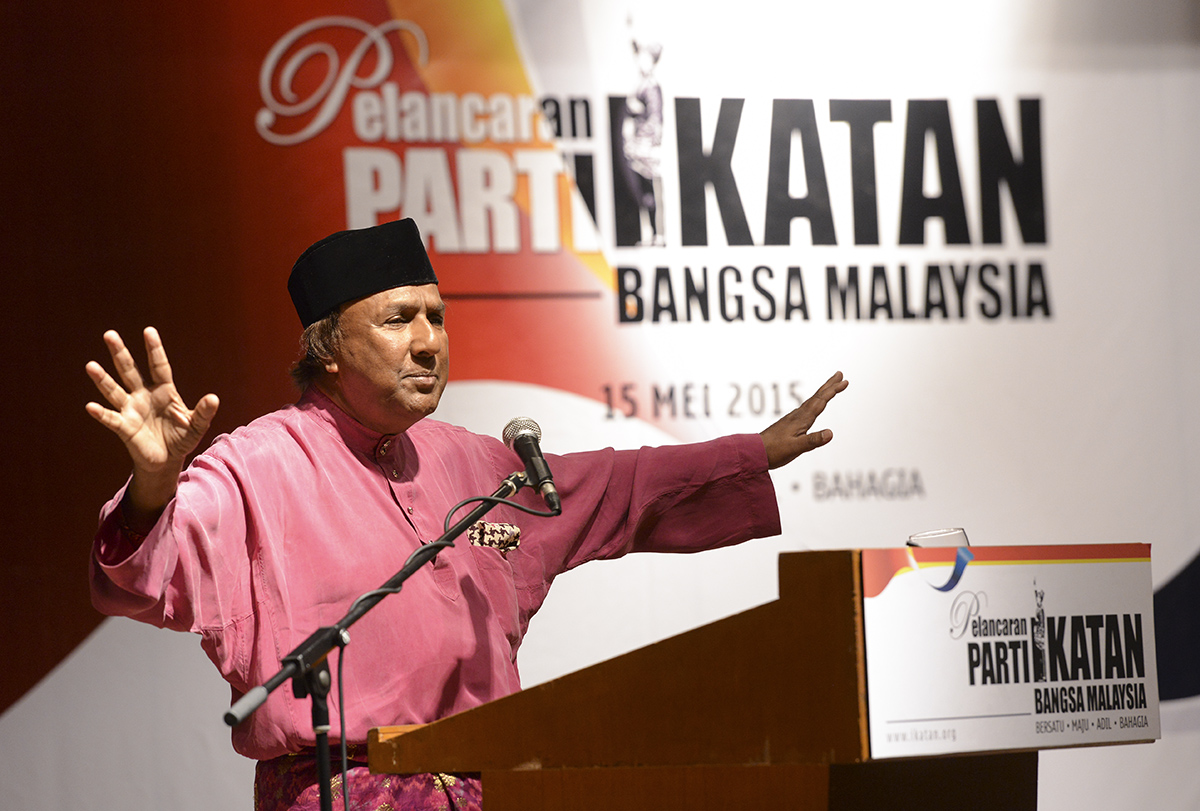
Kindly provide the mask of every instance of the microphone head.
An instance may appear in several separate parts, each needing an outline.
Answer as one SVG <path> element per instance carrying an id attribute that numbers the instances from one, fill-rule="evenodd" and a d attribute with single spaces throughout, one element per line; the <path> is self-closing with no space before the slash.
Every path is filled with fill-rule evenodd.
<path id="1" fill-rule="evenodd" d="M 503 430 L 502 437 L 506 445 L 511 449 L 515 440 L 522 435 L 532 435 L 536 441 L 541 439 L 541 429 L 533 419 L 526 417 L 518 417 L 510 420 Z"/>

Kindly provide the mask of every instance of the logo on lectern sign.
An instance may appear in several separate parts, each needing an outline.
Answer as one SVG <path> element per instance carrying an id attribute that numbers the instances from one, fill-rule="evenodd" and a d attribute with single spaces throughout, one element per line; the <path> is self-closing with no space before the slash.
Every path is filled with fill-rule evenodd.
<path id="1" fill-rule="evenodd" d="M 871 753 L 876 758 L 1152 740 L 1160 736 L 1154 647 L 1149 545 L 1138 544 L 1078 546 L 863 550 L 864 610 Z"/>

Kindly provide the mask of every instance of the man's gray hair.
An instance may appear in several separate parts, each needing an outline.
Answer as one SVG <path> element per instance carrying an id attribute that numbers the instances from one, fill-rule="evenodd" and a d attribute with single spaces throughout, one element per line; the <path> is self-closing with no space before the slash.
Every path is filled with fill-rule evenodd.
<path id="1" fill-rule="evenodd" d="M 300 338 L 301 357 L 291 366 L 290 373 L 293 381 L 301 391 L 304 391 L 324 374 L 326 363 L 332 360 L 340 342 L 340 307 L 328 315 L 305 328 Z"/>

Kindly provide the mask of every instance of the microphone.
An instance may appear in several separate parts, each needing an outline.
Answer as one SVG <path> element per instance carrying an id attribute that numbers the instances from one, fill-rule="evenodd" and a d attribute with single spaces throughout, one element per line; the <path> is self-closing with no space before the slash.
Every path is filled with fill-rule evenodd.
<path id="1" fill-rule="evenodd" d="M 562 509 L 561 500 L 554 485 L 551 472 L 540 448 L 541 429 L 534 420 L 524 417 L 511 419 L 505 427 L 502 434 L 505 444 L 519 456 L 524 464 L 530 485 L 540 492 L 548 508 L 556 515 L 560 514 Z"/>

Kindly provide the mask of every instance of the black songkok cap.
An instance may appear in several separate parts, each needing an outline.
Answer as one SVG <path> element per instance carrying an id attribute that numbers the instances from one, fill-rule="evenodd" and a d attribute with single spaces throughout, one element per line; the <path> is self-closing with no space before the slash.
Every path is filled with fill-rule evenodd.
<path id="1" fill-rule="evenodd" d="M 337 232 L 317 242 L 304 251 L 294 265 L 288 281 L 288 289 L 302 324 L 306 328 L 327 315 L 341 304 L 397 287 L 436 284 L 437 280 L 415 223 L 411 218 L 366 228 Z"/>

